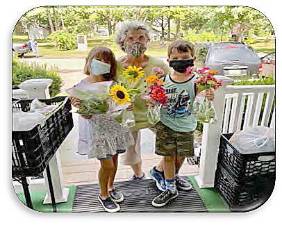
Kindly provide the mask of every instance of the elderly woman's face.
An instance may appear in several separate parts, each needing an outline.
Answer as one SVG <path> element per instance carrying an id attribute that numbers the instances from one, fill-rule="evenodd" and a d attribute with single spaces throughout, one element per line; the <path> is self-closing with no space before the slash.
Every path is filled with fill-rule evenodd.
<path id="1" fill-rule="evenodd" d="M 138 29 L 140 30 L 132 30 L 128 31 L 126 37 L 124 41 L 124 51 L 128 54 L 133 55 L 131 56 L 137 57 L 144 53 L 146 51 L 148 42 L 149 42 L 149 39 L 144 30 Z"/>
<path id="2" fill-rule="evenodd" d="M 130 44 L 138 42 L 140 43 L 147 44 L 149 40 L 144 30 L 138 29 L 140 30 L 132 30 L 128 31 L 124 42 Z"/>

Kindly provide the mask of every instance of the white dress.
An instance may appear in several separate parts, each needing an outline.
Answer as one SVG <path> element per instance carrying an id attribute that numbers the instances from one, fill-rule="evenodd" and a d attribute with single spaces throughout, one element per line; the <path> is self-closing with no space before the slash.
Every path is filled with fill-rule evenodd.
<path id="1" fill-rule="evenodd" d="M 126 151 L 126 149 L 133 145 L 134 145 L 134 139 L 129 129 L 120 125 L 114 118 L 114 117 L 108 114 L 101 114 L 97 115 L 93 115 L 91 119 L 85 119 L 79 115 L 79 130 L 78 153 L 81 154 L 87 154 L 89 159 L 90 158 L 107 159 L 113 155 L 122 153 Z M 83 87 L 83 85 L 87 85 L 92 84 L 85 80 L 83 80 L 75 86 Z M 97 83 L 94 84 L 97 85 Z"/>

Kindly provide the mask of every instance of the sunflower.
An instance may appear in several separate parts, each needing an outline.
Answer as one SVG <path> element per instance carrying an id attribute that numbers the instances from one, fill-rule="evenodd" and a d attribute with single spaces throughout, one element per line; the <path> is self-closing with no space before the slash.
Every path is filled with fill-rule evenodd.
<path id="1" fill-rule="evenodd" d="M 133 83 L 137 81 L 143 77 L 144 76 L 144 72 L 142 68 L 140 67 L 132 66 L 128 66 L 124 71 L 123 73 L 124 75 L 128 80 L 128 81 Z"/>
<path id="2" fill-rule="evenodd" d="M 112 86 L 110 90 L 110 95 L 115 103 L 119 105 L 123 105 L 129 103 L 131 101 L 130 97 L 126 88 L 121 85 L 117 84 L 113 86 Z"/>

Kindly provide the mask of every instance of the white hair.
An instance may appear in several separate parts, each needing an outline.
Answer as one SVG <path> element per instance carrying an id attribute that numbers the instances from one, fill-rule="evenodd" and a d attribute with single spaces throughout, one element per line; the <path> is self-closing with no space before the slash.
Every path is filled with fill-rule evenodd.
<path id="1" fill-rule="evenodd" d="M 115 40 L 118 45 L 124 50 L 124 41 L 127 35 L 128 30 L 129 31 L 139 30 L 144 30 L 145 32 L 145 34 L 148 38 L 150 41 L 150 30 L 148 26 L 144 23 L 140 21 L 122 21 L 124 22 L 119 22 L 116 26 L 116 35 Z"/>

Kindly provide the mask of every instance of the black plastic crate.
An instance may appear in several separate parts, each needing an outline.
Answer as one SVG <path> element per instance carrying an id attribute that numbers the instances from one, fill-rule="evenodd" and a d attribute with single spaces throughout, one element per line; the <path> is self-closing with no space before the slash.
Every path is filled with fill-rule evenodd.
<path id="1" fill-rule="evenodd" d="M 238 151 L 229 141 L 229 140 L 233 134 L 225 134 L 221 135 L 218 159 L 218 164 L 222 164 L 233 176 L 235 180 L 250 179 L 254 179 L 259 176 L 275 176 L 275 164 L 276 166 L 275 157 L 275 152 L 269 152 L 249 154 L 243 154 Z"/>
<path id="2" fill-rule="evenodd" d="M 216 173 L 215 183 L 215 187 L 220 193 L 230 207 L 232 211 L 247 211 L 258 207 L 266 201 L 270 196 L 274 187 L 275 181 L 275 177 L 269 177 L 259 176 L 254 179 L 248 181 L 244 180 L 238 183 L 234 178 L 222 165 L 218 165 Z"/>
<path id="3" fill-rule="evenodd" d="M 16 177 L 37 176 L 41 174 L 56 151 L 72 128 L 73 124 L 72 114 L 70 113 L 71 107 L 70 100 L 64 96 L 63 96 L 40 100 L 48 105 L 58 105 L 58 108 L 50 115 L 47 118 L 43 125 L 39 125 L 28 131 L 12 131 L 12 143 L 13 147 L 12 156 L 12 176 Z M 17 100 L 13 102 L 13 110 L 29 111 L 32 100 Z"/>

